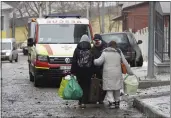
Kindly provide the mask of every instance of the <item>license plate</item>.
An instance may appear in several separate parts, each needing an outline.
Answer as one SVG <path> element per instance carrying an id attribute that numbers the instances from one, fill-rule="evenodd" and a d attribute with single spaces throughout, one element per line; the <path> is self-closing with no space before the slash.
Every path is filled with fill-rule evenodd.
<path id="1" fill-rule="evenodd" d="M 71 68 L 71 66 L 60 66 L 60 69 L 63 70 L 70 70 Z"/>

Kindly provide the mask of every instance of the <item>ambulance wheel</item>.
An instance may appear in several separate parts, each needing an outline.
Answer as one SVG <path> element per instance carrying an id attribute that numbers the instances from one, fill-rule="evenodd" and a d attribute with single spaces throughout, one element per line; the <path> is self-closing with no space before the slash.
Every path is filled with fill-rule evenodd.
<path id="1" fill-rule="evenodd" d="M 34 85 L 35 87 L 39 87 L 40 86 L 36 73 L 34 76 Z"/>
<path id="2" fill-rule="evenodd" d="M 30 71 L 29 73 L 29 77 L 31 82 L 33 82 L 34 81 L 34 77 Z"/>

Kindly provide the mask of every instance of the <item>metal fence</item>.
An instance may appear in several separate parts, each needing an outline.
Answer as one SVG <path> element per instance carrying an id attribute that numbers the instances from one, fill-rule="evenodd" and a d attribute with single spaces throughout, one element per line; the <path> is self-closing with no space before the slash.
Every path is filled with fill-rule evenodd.
<path id="1" fill-rule="evenodd" d="M 170 38 L 169 31 L 170 27 L 164 27 L 164 17 L 160 14 L 157 12 L 156 11 L 155 30 L 155 52 L 156 54 L 162 62 L 167 61 L 169 61 L 170 57 L 169 59 L 169 44 L 170 46 L 169 42 L 170 44 L 169 40 Z"/>

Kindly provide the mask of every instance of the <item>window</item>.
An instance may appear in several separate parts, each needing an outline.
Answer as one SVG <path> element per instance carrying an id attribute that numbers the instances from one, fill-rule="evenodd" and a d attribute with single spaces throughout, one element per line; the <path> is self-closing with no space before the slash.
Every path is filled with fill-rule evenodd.
<path id="1" fill-rule="evenodd" d="M 118 33 L 114 34 L 108 34 L 102 35 L 102 39 L 106 42 L 109 43 L 111 41 L 115 41 L 117 43 L 128 43 L 128 39 L 126 34 L 120 33 L 116 34 Z"/>
<path id="2" fill-rule="evenodd" d="M 53 25 L 49 24 L 51 25 L 47 24 L 49 25 L 40 25 L 39 28 L 39 39 L 38 43 L 64 43 L 62 44 L 69 43 L 78 43 L 80 40 L 82 36 L 82 35 L 87 34 L 91 40 L 90 31 L 88 25 L 80 24 L 57 24 Z"/>
<path id="3" fill-rule="evenodd" d="M 2 50 L 10 50 L 11 48 L 11 43 L 9 42 L 2 42 Z"/>
<path id="4" fill-rule="evenodd" d="M 1 30 L 4 30 L 4 16 L 1 16 Z"/>

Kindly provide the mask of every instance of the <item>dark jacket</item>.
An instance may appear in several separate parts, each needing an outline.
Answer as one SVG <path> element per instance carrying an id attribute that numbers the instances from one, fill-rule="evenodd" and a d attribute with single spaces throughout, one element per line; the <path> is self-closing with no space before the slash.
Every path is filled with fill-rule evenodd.
<path id="1" fill-rule="evenodd" d="M 92 55 L 93 53 L 94 59 L 100 58 L 99 57 L 101 56 L 102 52 L 107 46 L 107 44 L 106 43 L 102 41 L 102 45 L 99 47 L 93 46 L 92 50 L 91 48 Z M 96 77 L 100 79 L 102 79 L 102 75 L 103 65 L 101 66 L 95 66 L 94 69 L 94 74 L 96 74 Z"/>
<path id="2" fill-rule="evenodd" d="M 91 46 L 89 42 L 84 41 L 82 42 L 81 42 L 78 44 L 76 49 L 75 49 L 72 61 L 71 72 L 72 74 L 80 76 L 80 75 L 84 75 L 82 76 L 89 74 L 91 74 L 92 77 L 93 70 L 93 66 L 89 68 L 80 68 L 77 63 L 77 58 L 79 55 L 79 51 L 82 50 L 88 50 L 86 49 L 90 50 L 91 48 Z M 92 60 L 92 65 L 93 63 L 93 58 Z"/>

